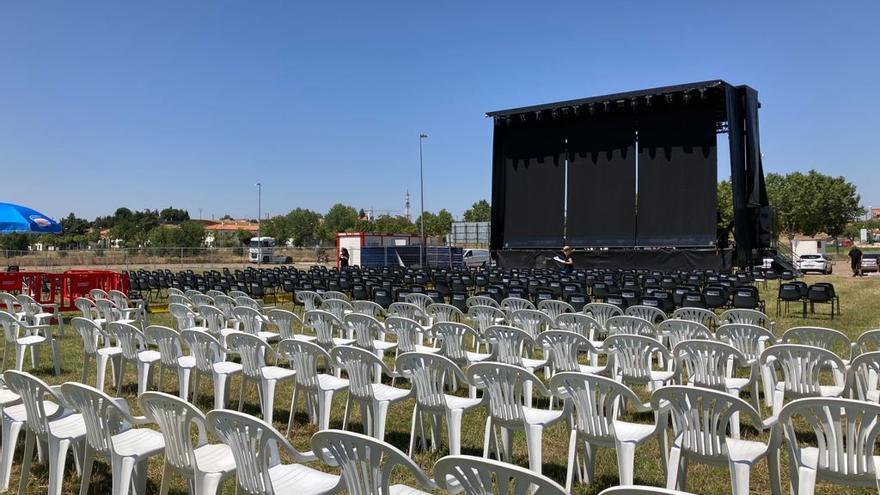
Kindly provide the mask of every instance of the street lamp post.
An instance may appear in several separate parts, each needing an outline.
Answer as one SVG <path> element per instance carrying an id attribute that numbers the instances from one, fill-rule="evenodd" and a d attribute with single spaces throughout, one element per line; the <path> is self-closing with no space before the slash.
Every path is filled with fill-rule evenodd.
<path id="1" fill-rule="evenodd" d="M 258 242 L 258 265 L 261 265 L 262 257 L 262 251 L 261 228 L 261 198 L 262 184 L 258 182 L 256 185 L 258 189 L 258 230 L 257 234 Z"/>
<path id="2" fill-rule="evenodd" d="M 419 148 L 420 170 L 420 201 L 421 205 L 420 221 L 421 247 L 420 245 L 420 267 L 424 268 L 424 255 L 426 247 L 426 243 L 424 223 L 424 191 L 423 168 L 423 158 L 422 143 L 424 139 L 428 137 L 426 133 L 419 133 Z"/>

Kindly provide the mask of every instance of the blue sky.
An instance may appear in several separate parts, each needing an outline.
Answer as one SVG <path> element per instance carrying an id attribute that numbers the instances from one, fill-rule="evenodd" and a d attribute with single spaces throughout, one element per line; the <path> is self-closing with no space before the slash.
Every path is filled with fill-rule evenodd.
<path id="1" fill-rule="evenodd" d="M 880 206 L 876 125 L 880 79 L 880 1 L 839 2 L 795 2 L 348 2 L 4 2 L 0 17 L 0 201 L 25 203 L 55 217 L 73 211 L 90 219 L 124 205 L 133 208 L 185 207 L 194 216 L 256 216 L 256 182 L 263 182 L 263 212 L 282 213 L 299 206 L 325 211 L 334 203 L 401 212 L 407 188 L 418 205 L 418 134 L 425 131 L 426 209 L 446 208 L 458 217 L 473 201 L 490 196 L 491 124 L 484 111 L 663 85 L 719 78 L 758 89 L 761 100 L 761 133 L 766 172 L 818 169 L 856 182 L 865 205 Z"/>

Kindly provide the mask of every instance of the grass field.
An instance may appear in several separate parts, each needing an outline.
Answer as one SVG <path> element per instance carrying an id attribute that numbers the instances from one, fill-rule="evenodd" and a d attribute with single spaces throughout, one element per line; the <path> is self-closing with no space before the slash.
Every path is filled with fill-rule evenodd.
<path id="1" fill-rule="evenodd" d="M 863 331 L 880 326 L 880 277 L 850 278 L 841 272 L 830 276 L 808 276 L 807 282 L 832 281 L 841 297 L 842 315 L 831 321 L 826 307 L 817 308 L 818 315 L 802 319 L 798 308 L 790 314 L 776 318 L 778 335 L 791 326 L 806 325 L 825 326 L 841 330 L 853 339 Z M 53 385 L 79 379 L 82 367 L 82 347 L 78 335 L 68 326 L 65 339 L 60 339 L 62 376 L 54 376 L 47 352 L 43 351 L 44 362 L 34 373 Z M 544 432 L 544 473 L 564 484 L 567 454 L 568 434 L 563 423 Z M 701 494 L 730 494 L 728 470 L 691 464 L 688 472 L 687 490 Z M 660 455 L 656 442 L 651 441 L 636 450 L 635 483 L 660 486 L 665 483 L 660 462 Z M 386 429 L 386 440 L 405 451 L 408 445 L 411 415 L 413 403 L 409 401 L 391 408 Z M 614 451 L 604 450 L 599 453 L 596 471 L 597 481 L 590 485 L 575 485 L 573 493 L 592 494 L 617 484 L 617 469 Z M 463 424 L 463 454 L 481 455 L 485 412 L 481 410 L 465 416 Z M 292 443 L 301 450 L 309 450 L 309 439 L 316 429 L 307 422 L 302 404 L 300 404 L 291 436 Z M 284 432 L 288 419 L 292 388 L 287 384 L 276 391 L 274 422 L 277 428 Z M 109 463 L 99 461 L 95 466 L 90 493 L 110 493 Z M 47 467 L 34 463 L 27 487 L 27 493 L 40 494 L 47 490 Z M 752 493 L 769 493 L 767 464 L 762 461 L 752 473 L 751 487 Z M 136 379 L 133 366 L 128 366 L 123 393 L 136 413 L 141 413 L 136 399 Z M 446 454 L 445 441 L 437 452 L 418 452 L 413 459 L 430 474 L 434 462 Z M 162 456 L 152 460 L 149 472 L 148 493 L 158 493 L 162 475 Z M 69 455 L 63 493 L 79 493 L 80 481 Z M 528 465 L 524 436 L 517 434 L 514 438 L 514 461 L 523 467 Z M 210 380 L 202 380 L 199 405 L 205 413 L 212 407 L 212 392 Z M 24 435 L 20 436 L 9 490 L 17 490 Z M 252 414 L 260 415 L 256 389 L 252 386 L 246 391 L 244 410 Z M 767 312 L 775 317 L 777 284 L 773 283 L 761 291 L 767 302 Z M 331 427 L 341 427 L 345 394 L 339 394 L 334 403 Z M 817 493 L 862 493 L 848 488 L 820 484 Z M 177 377 L 166 372 L 162 391 L 177 394 Z M 173 326 L 169 314 L 150 314 L 149 324 Z M 186 486 L 182 479 L 175 477 L 171 484 L 171 493 L 186 493 Z M 743 437 L 766 440 L 767 435 L 745 427 Z M 783 489 L 787 490 L 787 459 L 783 450 Z M 230 397 L 238 398 L 239 382 L 236 378 L 231 384 Z M 230 479 L 223 487 L 222 493 L 234 494 L 234 481 Z M 361 432 L 360 417 L 356 412 L 351 428 Z M 88 382 L 93 385 L 95 374 L 93 360 L 90 365 Z M 651 421 L 650 415 L 630 418 L 642 421 Z M 413 481 L 402 473 L 397 473 L 403 482 Z M 318 469 L 329 469 L 318 463 L 313 464 Z M 150 389 L 155 390 L 155 375 Z M 408 386 L 403 382 L 398 382 L 398 386 Z"/>

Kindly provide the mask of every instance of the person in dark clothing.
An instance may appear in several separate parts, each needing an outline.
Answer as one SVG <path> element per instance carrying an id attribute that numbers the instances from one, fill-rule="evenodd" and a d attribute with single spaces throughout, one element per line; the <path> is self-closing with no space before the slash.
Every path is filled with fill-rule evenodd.
<path id="1" fill-rule="evenodd" d="M 863 255 L 862 251 L 858 247 L 853 244 L 853 246 L 850 250 L 848 254 L 851 262 L 851 266 L 853 273 L 854 277 L 861 275 L 861 263 Z"/>
<path id="2" fill-rule="evenodd" d="M 349 267 L 349 262 L 350 256 L 347 248 L 341 248 L 339 258 L 340 268 L 343 269 Z"/>
<path id="3" fill-rule="evenodd" d="M 573 260 L 571 256 L 573 251 L 571 247 L 565 246 L 560 254 L 557 255 L 554 259 L 561 267 L 561 272 L 564 274 L 571 274 L 573 271 L 574 264 Z"/>

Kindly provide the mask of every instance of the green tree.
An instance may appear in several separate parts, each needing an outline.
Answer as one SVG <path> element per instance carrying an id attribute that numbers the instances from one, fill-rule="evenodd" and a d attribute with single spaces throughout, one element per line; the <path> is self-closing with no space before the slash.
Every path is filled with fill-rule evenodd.
<path id="1" fill-rule="evenodd" d="M 304 246 L 314 242 L 317 237 L 316 230 L 321 222 L 321 214 L 304 208 L 297 208 L 288 213 L 287 217 L 291 230 L 291 237 L 295 246 Z"/>
<path id="2" fill-rule="evenodd" d="M 178 229 L 171 229 L 177 231 L 175 236 L 179 247 L 200 247 L 204 244 L 205 232 L 203 225 L 198 222 L 188 220 L 181 223 Z"/>
<path id="3" fill-rule="evenodd" d="M 486 222 L 491 221 L 491 207 L 487 200 L 479 200 L 473 204 L 471 208 L 465 211 L 463 217 L 464 221 L 471 222 Z"/>
<path id="4" fill-rule="evenodd" d="M 726 179 L 718 183 L 717 190 L 717 209 L 719 216 L 719 227 L 724 228 L 729 225 L 733 220 L 733 197 L 731 184 L 729 180 Z"/>
<path id="5" fill-rule="evenodd" d="M 337 203 L 333 206 L 324 217 L 324 225 L 328 232 L 335 234 L 341 232 L 345 232 L 354 228 L 358 221 L 358 212 L 353 207 Z"/>
<path id="6" fill-rule="evenodd" d="M 11 233 L 9 234 L 0 235 L 0 248 L 13 251 L 27 251 L 30 244 L 30 240 L 29 235 L 17 233 Z"/>
<path id="7" fill-rule="evenodd" d="M 159 214 L 161 221 L 165 223 L 180 223 L 185 221 L 190 220 L 189 213 L 185 210 L 169 207 L 162 210 Z"/>
<path id="8" fill-rule="evenodd" d="M 283 245 L 292 237 L 293 231 L 292 227 L 287 216 L 276 216 L 265 220 L 261 224 L 261 235 L 267 237 L 273 237 L 279 245 Z"/>

